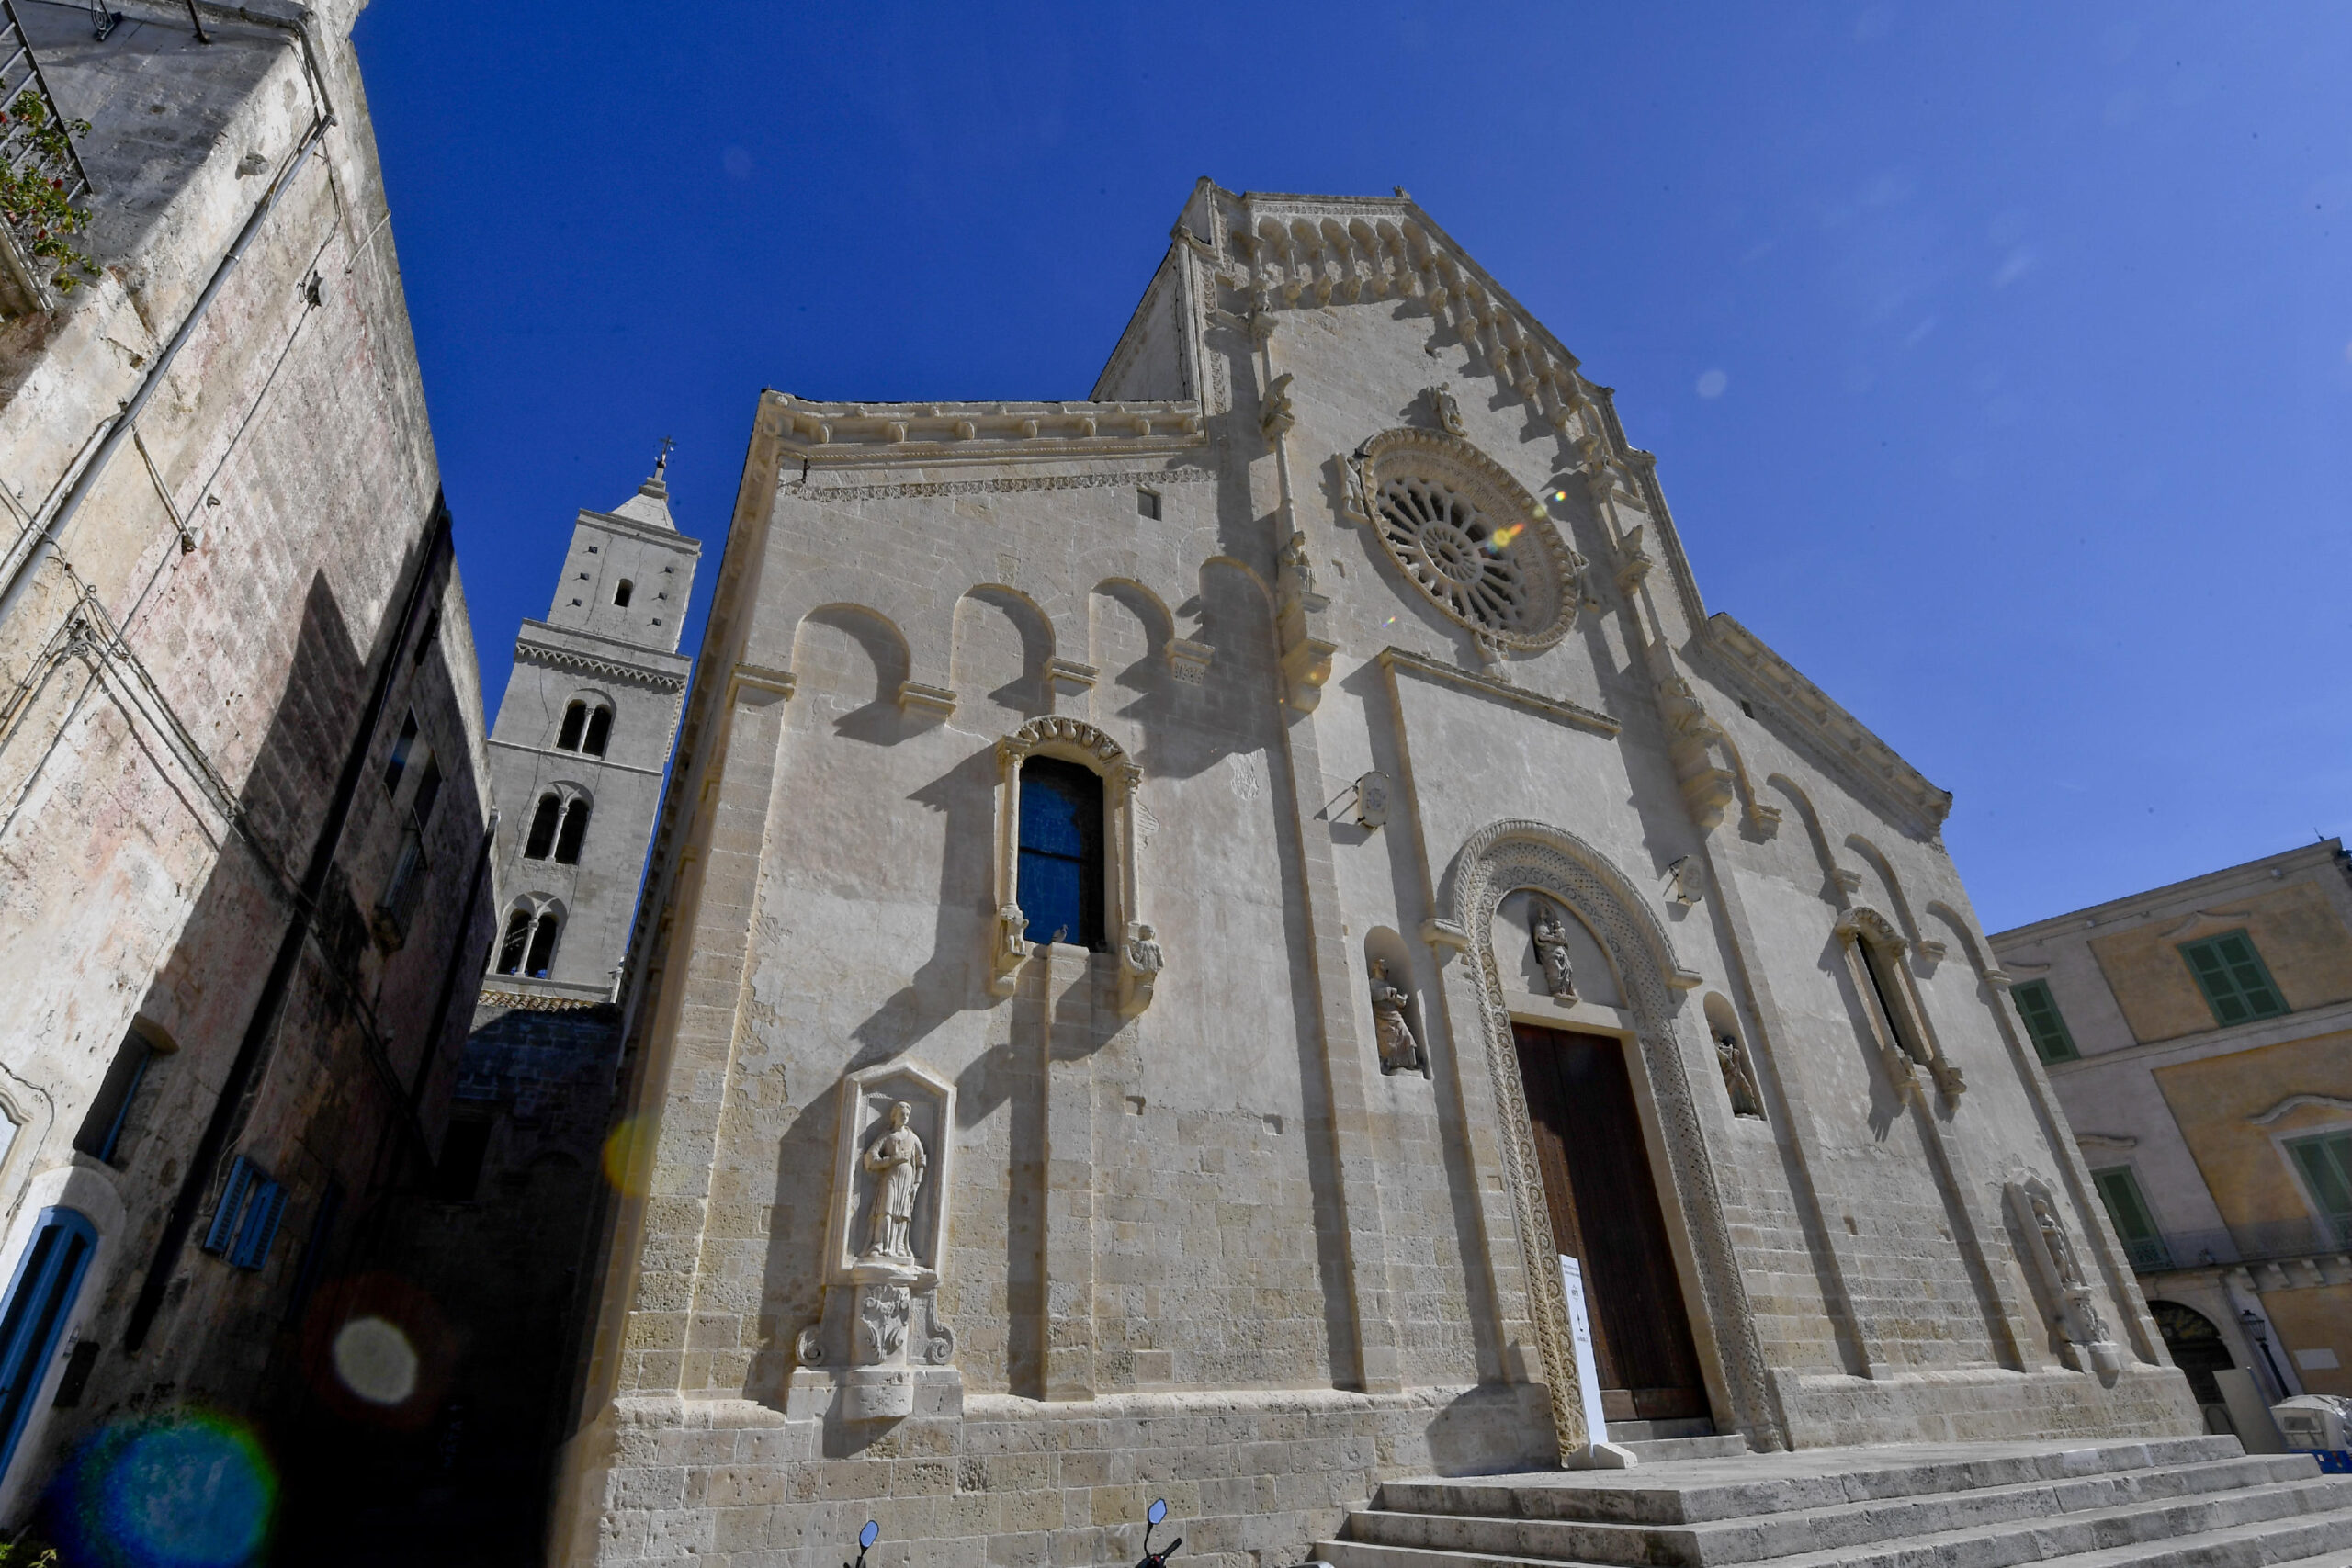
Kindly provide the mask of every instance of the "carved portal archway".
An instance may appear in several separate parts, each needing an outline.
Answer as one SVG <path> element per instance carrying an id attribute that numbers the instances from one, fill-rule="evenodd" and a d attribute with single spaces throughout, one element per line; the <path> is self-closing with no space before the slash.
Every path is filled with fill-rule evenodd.
<path id="1" fill-rule="evenodd" d="M 1682 968 L 1657 916 L 1610 862 L 1572 832 L 1529 819 L 1491 824 L 1465 843 L 1453 866 L 1453 918 L 1471 937 L 1469 954 L 1499 1124 L 1498 1144 L 1521 1241 L 1533 1327 L 1563 1455 L 1589 1446 L 1567 1313 L 1513 1039 L 1510 1003 L 1489 935 L 1498 902 L 1513 891 L 1531 887 L 1573 909 L 1602 942 L 1618 975 L 1655 1100 L 1674 1193 L 1688 1229 L 1699 1297 L 1721 1367 L 1734 1421 L 1758 1449 L 1785 1448 L 1788 1438 L 1775 1412 L 1754 1318 L 1733 1253 L 1720 1193 L 1678 1037 L 1679 993 L 1699 985 L 1700 976 Z"/>

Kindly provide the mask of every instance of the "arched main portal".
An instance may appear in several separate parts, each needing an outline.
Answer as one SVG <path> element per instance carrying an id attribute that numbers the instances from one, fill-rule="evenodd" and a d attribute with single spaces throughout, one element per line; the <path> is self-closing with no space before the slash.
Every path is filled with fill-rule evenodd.
<path id="1" fill-rule="evenodd" d="M 2235 1362 L 2218 1326 L 2202 1314 L 2184 1303 L 2156 1299 L 2146 1303 L 2174 1362 L 2188 1378 L 2193 1395 L 2200 1405 L 2218 1405 L 2224 1402 L 2214 1375 L 2218 1371 L 2233 1369 Z"/>
<path id="2" fill-rule="evenodd" d="M 1531 820 L 1506 820 L 1485 829 L 1464 844 L 1453 869 L 1454 919 L 1473 939 L 1468 947 L 1499 1126 L 1498 1150 L 1512 1201 L 1528 1285 L 1527 1313 L 1551 1393 L 1554 1418 L 1564 1455 L 1586 1448 L 1588 1440 L 1539 1134 L 1521 1068 L 1522 1041 L 1488 934 L 1502 899 L 1527 888 L 1563 906 L 1596 937 L 1616 973 L 1636 1035 L 1618 1071 L 1630 1072 L 1635 1052 L 1655 1100 L 1658 1138 L 1675 1201 L 1687 1229 L 1704 1335 L 1717 1353 L 1733 1420 L 1758 1449 L 1786 1447 L 1786 1436 L 1773 1412 L 1761 1349 L 1732 1249 L 1718 1190 L 1677 1033 L 1678 993 L 1700 982 L 1677 963 L 1666 933 L 1634 890 L 1604 857 L 1567 830 Z M 1641 1146 L 1641 1129 L 1624 1126 L 1621 1145 Z"/>

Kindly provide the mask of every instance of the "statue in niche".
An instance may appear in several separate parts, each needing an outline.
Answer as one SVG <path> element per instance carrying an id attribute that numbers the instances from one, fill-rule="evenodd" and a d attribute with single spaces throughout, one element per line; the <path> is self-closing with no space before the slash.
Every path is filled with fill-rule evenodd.
<path id="1" fill-rule="evenodd" d="M 2060 1285 L 2070 1291 L 2088 1289 L 2088 1283 L 2080 1268 L 2079 1261 L 2052 1203 L 2046 1195 L 2028 1190 L 2028 1198 L 2034 1220 L 2058 1276 Z"/>
<path id="2" fill-rule="evenodd" d="M 1720 1067 L 1735 1115 L 1760 1118 L 1764 1115 L 1760 1092 L 1746 1055 L 1736 1034 L 1727 1031 L 1715 1037 L 1714 1043 Z"/>
<path id="3" fill-rule="evenodd" d="M 1371 998 L 1374 1017 L 1376 1048 L 1384 1073 L 1420 1070 L 1422 1065 L 1420 1050 L 1406 1017 L 1407 993 L 1389 979 L 1386 961 L 1375 958 L 1372 963 Z"/>
<path id="4" fill-rule="evenodd" d="M 1563 917 L 1552 905 L 1535 900 L 1532 906 L 1531 935 L 1553 999 L 1564 1005 L 1574 1005 L 1577 1000 L 1573 976 L 1572 962 Z"/>
<path id="5" fill-rule="evenodd" d="M 1138 924 L 1135 929 L 1136 934 L 1125 942 L 1125 956 L 1129 969 L 1141 976 L 1156 976 L 1163 966 L 1163 954 L 1153 927 L 1148 924 Z"/>
<path id="6" fill-rule="evenodd" d="M 898 1101 L 888 1111 L 888 1129 L 869 1146 L 862 1159 L 863 1168 L 876 1178 L 867 1257 L 913 1260 L 910 1235 L 916 1201 L 927 1160 L 923 1144 L 909 1125 L 912 1107 L 907 1101 Z"/>

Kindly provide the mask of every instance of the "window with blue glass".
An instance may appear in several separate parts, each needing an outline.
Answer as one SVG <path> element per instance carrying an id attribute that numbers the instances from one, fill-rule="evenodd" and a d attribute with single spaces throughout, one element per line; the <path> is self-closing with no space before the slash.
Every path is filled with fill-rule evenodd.
<path id="1" fill-rule="evenodd" d="M 44 1211 L 0 1307 L 0 1474 L 6 1473 L 72 1310 L 98 1237 L 85 1216 L 71 1209 L 53 1208 Z"/>
<path id="2" fill-rule="evenodd" d="M 1084 766 L 1057 759 L 1033 757 L 1022 762 L 1017 900 L 1026 920 L 1025 938 L 1032 942 L 1060 942 L 1104 951 L 1103 793 L 1102 777 Z"/>

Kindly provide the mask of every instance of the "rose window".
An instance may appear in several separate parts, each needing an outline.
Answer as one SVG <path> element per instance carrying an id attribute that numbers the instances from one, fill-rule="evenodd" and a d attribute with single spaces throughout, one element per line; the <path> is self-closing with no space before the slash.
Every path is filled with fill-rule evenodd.
<path id="1" fill-rule="evenodd" d="M 1375 509 L 1380 531 L 1398 562 L 1426 593 L 1462 620 L 1506 635 L 1534 631 L 1528 579 L 1511 547 L 1526 526 L 1522 524 L 1497 528 L 1468 497 L 1442 483 L 1416 477 L 1392 479 L 1380 487 Z"/>

